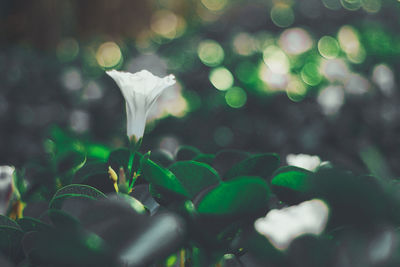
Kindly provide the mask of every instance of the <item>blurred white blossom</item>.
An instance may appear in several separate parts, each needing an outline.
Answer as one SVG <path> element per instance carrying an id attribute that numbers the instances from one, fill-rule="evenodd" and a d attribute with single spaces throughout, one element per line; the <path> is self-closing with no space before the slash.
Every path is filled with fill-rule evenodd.
<path id="1" fill-rule="evenodd" d="M 147 70 L 143 70 L 134 74 L 127 72 L 122 72 L 113 70 L 111 71 L 107 71 L 107 74 L 112 77 L 119 87 L 126 101 L 127 123 L 127 134 L 130 139 L 138 140 L 143 137 L 147 117 L 150 111 L 157 99 L 166 88 L 176 83 L 174 75 L 169 75 L 163 78 L 154 75 Z"/>
<path id="2" fill-rule="evenodd" d="M 320 165 L 321 161 L 319 157 L 305 154 L 296 154 L 298 155 L 292 154 L 288 154 L 286 158 L 288 165 L 290 165 L 313 171 Z"/>
<path id="3" fill-rule="evenodd" d="M 6 214 L 13 191 L 13 175 L 15 168 L 11 166 L 0 166 L 0 214 L 4 215 Z"/>
<path id="4" fill-rule="evenodd" d="M 292 206 L 278 210 L 276 209 L 269 211 L 266 217 L 260 218 L 255 221 L 255 229 L 261 234 L 267 237 L 274 246 L 279 249 L 286 249 L 295 238 L 305 234 L 312 234 L 319 235 L 325 228 L 328 219 L 329 209 L 327 205 L 322 200 L 316 199 L 303 202 L 298 205 Z"/>

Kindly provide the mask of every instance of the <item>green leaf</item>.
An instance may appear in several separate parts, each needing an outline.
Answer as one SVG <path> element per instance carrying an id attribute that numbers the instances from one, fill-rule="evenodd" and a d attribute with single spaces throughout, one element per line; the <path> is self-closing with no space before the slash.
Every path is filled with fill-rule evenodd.
<path id="1" fill-rule="evenodd" d="M 56 228 L 38 235 L 33 241 L 33 251 L 29 254 L 33 254 L 36 261 L 47 263 L 46 266 L 116 266 L 116 263 L 112 259 L 111 250 L 107 243 L 99 236 L 79 228 L 62 229 L 62 231 Z"/>
<path id="2" fill-rule="evenodd" d="M 178 161 L 191 160 L 199 154 L 201 153 L 200 150 L 195 147 L 189 146 L 180 146 L 178 150 L 176 156 L 176 160 Z"/>
<path id="3" fill-rule="evenodd" d="M 199 192 L 208 187 L 216 184 L 220 182 L 219 174 L 210 166 L 204 163 L 193 161 L 180 161 L 170 166 L 169 170 L 173 173 L 183 186 L 189 194 L 192 200 Z"/>
<path id="4" fill-rule="evenodd" d="M 337 169 L 325 169 L 317 172 L 313 178 L 311 190 L 315 197 L 321 198 L 329 203 L 331 217 L 329 223 L 333 226 L 351 222 L 360 225 L 375 224 L 379 221 L 386 220 L 393 216 L 397 216 L 397 208 L 393 209 L 393 206 L 398 204 L 390 198 L 387 189 L 383 185 L 382 181 L 375 177 L 366 175 L 362 176 L 357 176 L 350 172 Z"/>
<path id="5" fill-rule="evenodd" d="M 86 144 L 86 148 L 87 156 L 90 158 L 94 158 L 102 160 L 104 160 L 104 161 L 108 159 L 110 153 L 110 149 L 108 147 L 98 144 Z"/>
<path id="6" fill-rule="evenodd" d="M 90 186 L 86 185 L 77 184 L 73 184 L 64 187 L 58 190 L 50 202 L 50 208 L 58 209 L 61 208 L 63 202 L 67 199 L 75 197 L 75 198 L 86 199 L 96 200 L 99 199 L 103 199 L 107 198 L 107 196 L 98 190 Z"/>
<path id="7" fill-rule="evenodd" d="M 186 199 L 188 199 L 183 195 L 182 195 L 175 193 L 160 186 L 153 184 L 149 184 L 149 192 L 156 202 L 162 205 L 163 206 L 168 206 L 172 203 L 176 202 L 180 202 Z"/>
<path id="8" fill-rule="evenodd" d="M 89 177 L 94 175 L 99 174 L 107 173 L 108 167 L 106 163 L 102 162 L 90 162 L 92 163 L 87 163 L 80 169 L 76 172 L 74 177 L 73 182 L 78 183 L 82 183 L 86 181 Z"/>
<path id="9" fill-rule="evenodd" d="M 69 151 L 61 155 L 56 159 L 57 163 L 57 171 L 60 173 L 74 173 L 84 165 L 86 161 L 86 157 L 83 153 L 76 151 Z"/>
<path id="10" fill-rule="evenodd" d="M 129 162 L 130 152 L 128 149 L 122 148 L 120 149 L 118 149 L 111 152 L 108 158 L 107 164 L 113 168 L 117 173 L 121 166 L 122 167 L 127 171 L 127 167 Z"/>
<path id="11" fill-rule="evenodd" d="M 264 236 L 259 233 L 255 230 L 254 226 L 251 226 L 243 231 L 238 242 L 240 246 L 246 250 L 249 254 L 262 262 L 269 262 L 275 266 L 289 266 L 285 261 L 285 256 L 283 252 L 274 247 L 268 239 Z"/>
<path id="12" fill-rule="evenodd" d="M 211 165 L 212 164 L 215 157 L 215 155 L 213 154 L 199 154 L 193 158 L 194 161 L 201 162 Z"/>
<path id="13" fill-rule="evenodd" d="M 2 215 L 0 215 L 0 226 L 6 226 L 13 227 L 19 229 L 21 229 L 18 223 L 15 221 L 6 216 Z"/>
<path id="14" fill-rule="evenodd" d="M 18 220 L 18 224 L 20 225 L 24 232 L 35 231 L 40 231 L 47 230 L 51 228 L 51 226 L 37 219 L 30 217 L 24 217 Z"/>
<path id="15" fill-rule="evenodd" d="M 274 171 L 279 167 L 279 155 L 272 153 L 267 153 L 263 154 L 258 154 L 244 160 L 238 163 L 228 170 L 223 179 L 231 179 L 238 176 L 259 176 L 268 179 Z"/>
<path id="16" fill-rule="evenodd" d="M 222 150 L 220 151 L 216 154 L 214 159 L 212 165 L 218 172 L 221 177 L 224 177 L 227 171 L 232 168 L 232 166 L 244 160 L 249 157 L 249 153 L 244 152 L 239 150 L 227 149 L 226 150 Z"/>
<path id="17" fill-rule="evenodd" d="M 184 196 L 188 198 L 190 197 L 190 195 L 181 183 L 172 172 L 167 169 L 163 168 L 152 161 L 144 158 L 141 162 L 142 166 L 142 174 L 145 180 L 146 180 L 150 183 L 160 187 L 177 194 Z"/>
<path id="18" fill-rule="evenodd" d="M 115 192 L 112 180 L 109 177 L 108 171 L 108 167 L 106 163 L 98 162 L 94 162 L 92 163 L 88 163 L 77 172 L 72 182 L 82 184 L 88 185 L 100 189 L 103 193 Z"/>
<path id="19" fill-rule="evenodd" d="M 220 216 L 229 215 L 246 215 L 263 211 L 265 212 L 268 208 L 268 202 L 270 194 L 270 190 L 265 180 L 258 177 L 239 177 L 222 183 L 203 196 L 197 204 L 197 210 L 199 214 L 210 215 L 222 215 Z"/>
<path id="20" fill-rule="evenodd" d="M 51 221 L 56 227 L 61 228 L 73 228 L 78 226 L 79 224 L 79 220 L 62 210 L 56 209 L 49 209 L 48 212 L 48 217 L 49 215 Z"/>
<path id="21" fill-rule="evenodd" d="M 79 184 L 72 184 L 64 187 L 60 189 L 55 193 L 54 198 L 65 194 L 77 194 L 84 195 L 92 197 L 96 199 L 100 199 L 107 198 L 106 195 L 101 192 L 95 188 L 94 188 L 90 186 Z"/>
<path id="22" fill-rule="evenodd" d="M 130 157 L 130 152 L 128 149 L 122 148 L 123 149 L 118 149 L 111 152 L 107 162 L 108 167 L 109 166 L 117 173 L 120 168 L 123 167 L 126 175 L 128 175 L 128 172 L 129 168 L 128 168 Z M 140 162 L 143 156 L 140 152 L 135 152 L 131 168 L 132 171 L 136 171 L 138 170 L 140 166 Z"/>
<path id="23" fill-rule="evenodd" d="M 144 205 L 138 200 L 126 194 L 120 193 L 114 193 L 110 195 L 108 195 L 108 198 L 110 201 L 114 201 L 126 203 L 128 205 L 139 214 L 144 214 L 146 213 L 146 209 Z"/>
<path id="24" fill-rule="evenodd" d="M 15 259 L 22 253 L 21 242 L 23 235 L 23 231 L 18 228 L 10 226 L 2 225 L 0 225 L 0 252 L 6 255 L 12 259 Z"/>
<path id="25" fill-rule="evenodd" d="M 163 150 L 158 149 L 158 150 L 151 151 L 150 158 L 151 160 L 164 167 L 166 167 L 170 165 L 174 162 L 174 159 L 172 155 L 167 152 Z"/>
<path id="26" fill-rule="evenodd" d="M 280 200 L 285 202 L 289 204 L 295 204 L 308 199 L 311 185 L 311 178 L 314 173 L 305 169 L 293 166 L 286 166 L 281 168 L 280 168 L 275 172 L 271 181 L 271 185 L 273 192 L 277 195 Z"/>
<path id="27" fill-rule="evenodd" d="M 98 200 L 95 198 L 90 196 L 79 194 L 62 194 L 64 195 L 57 196 L 52 199 L 49 205 L 49 208 L 52 209 L 61 209 L 63 205 L 64 201 L 65 201 L 68 199 L 74 198 L 78 200 Z"/>

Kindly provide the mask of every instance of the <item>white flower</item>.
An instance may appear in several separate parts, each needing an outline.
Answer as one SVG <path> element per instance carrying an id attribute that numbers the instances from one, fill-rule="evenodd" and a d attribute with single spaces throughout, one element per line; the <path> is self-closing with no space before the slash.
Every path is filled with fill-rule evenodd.
<path id="1" fill-rule="evenodd" d="M 11 198 L 13 193 L 13 175 L 15 168 L 11 166 L 0 166 L 0 214 L 5 215 L 7 211 L 9 204 Z"/>
<path id="2" fill-rule="evenodd" d="M 287 163 L 290 165 L 313 171 L 320 165 L 321 161 L 319 157 L 317 156 L 313 156 L 305 154 L 299 154 L 297 155 L 293 154 L 288 154 L 286 158 Z"/>
<path id="3" fill-rule="evenodd" d="M 112 77 L 119 87 L 126 101 L 127 123 L 127 134 L 129 138 L 137 141 L 143 136 L 147 117 L 149 112 L 159 96 L 160 96 L 164 89 L 176 83 L 174 75 L 170 75 L 163 78 L 158 77 L 146 70 L 141 71 L 133 74 L 131 73 L 113 70 L 105 72 L 111 77 Z"/>
<path id="4" fill-rule="evenodd" d="M 290 244 L 292 240 L 304 234 L 312 234 L 319 235 L 325 228 L 329 213 L 329 208 L 324 202 L 318 199 L 314 199 L 294 206 L 287 207 L 280 210 L 271 210 L 266 216 L 255 221 L 255 229 L 260 233 L 267 237 L 273 245 L 279 249 L 286 249 Z"/>

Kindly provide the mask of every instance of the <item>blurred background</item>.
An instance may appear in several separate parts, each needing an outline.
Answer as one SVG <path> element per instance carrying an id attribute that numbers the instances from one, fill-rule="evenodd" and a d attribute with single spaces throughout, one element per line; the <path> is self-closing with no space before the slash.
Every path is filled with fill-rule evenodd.
<path id="1" fill-rule="evenodd" d="M 49 138 L 62 134 L 86 144 L 95 144 L 96 153 L 106 153 L 110 149 L 123 146 L 126 141 L 124 100 L 117 86 L 103 71 L 115 69 L 133 72 L 146 69 L 161 77 L 172 72 L 177 78 L 177 85 L 166 90 L 150 117 L 143 145 L 143 150 L 160 148 L 173 154 L 179 145 L 192 145 L 209 154 L 225 148 L 241 149 L 253 152 L 276 152 L 284 158 L 291 153 L 308 153 L 361 172 L 368 169 L 377 175 L 400 176 L 400 98 L 398 74 L 400 70 L 400 2 L 393 0 L 252 0 L 156 0 L 140 1 L 118 0 L 38 0 L 34 1 L 2 0 L 0 6 L 0 164 L 12 164 L 18 167 L 33 159 L 42 157 L 52 144 Z"/>

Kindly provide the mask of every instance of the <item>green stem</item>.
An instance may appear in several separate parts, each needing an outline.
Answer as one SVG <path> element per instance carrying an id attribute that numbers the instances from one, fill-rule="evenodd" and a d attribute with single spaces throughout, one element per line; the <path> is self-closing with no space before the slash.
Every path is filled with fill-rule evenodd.
<path id="1" fill-rule="evenodd" d="M 138 151 L 140 147 L 142 142 L 142 138 L 141 138 L 138 140 L 134 139 L 136 138 L 132 138 L 130 139 L 129 148 L 130 154 L 128 164 L 128 184 L 130 190 L 133 187 L 134 183 L 133 175 L 136 170 L 134 170 L 132 169 L 135 157 L 136 150 L 137 151 Z"/>

